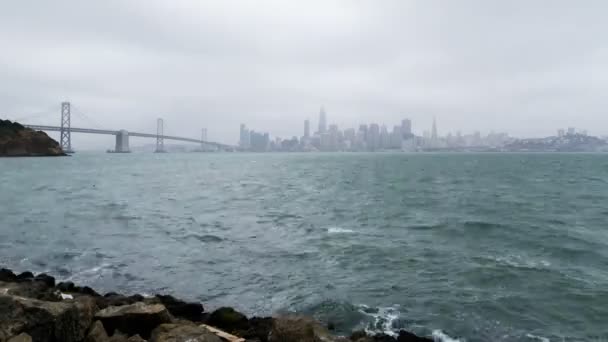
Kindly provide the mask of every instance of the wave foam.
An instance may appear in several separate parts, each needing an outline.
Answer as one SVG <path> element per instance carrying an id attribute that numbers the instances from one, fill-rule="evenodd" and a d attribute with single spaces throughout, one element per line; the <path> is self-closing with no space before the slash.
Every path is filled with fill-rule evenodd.
<path id="1" fill-rule="evenodd" d="M 330 234 L 345 234 L 354 233 L 354 231 L 350 229 L 343 228 L 337 227 L 331 227 L 327 229 L 327 232 Z"/>
<path id="2" fill-rule="evenodd" d="M 368 333 L 376 333 L 380 332 L 392 336 L 396 336 L 398 335 L 395 331 L 394 323 L 400 318 L 401 314 L 397 306 L 389 307 L 383 307 L 375 309 L 369 307 L 365 305 L 360 305 L 359 313 L 360 312 L 372 318 L 374 320 L 364 330 Z"/>
<path id="3" fill-rule="evenodd" d="M 549 342 L 551 341 L 547 338 L 540 336 L 534 335 L 529 333 L 525 335 L 527 336 L 525 337 L 529 337 L 527 338 L 538 340 L 542 342 Z"/>
<path id="4" fill-rule="evenodd" d="M 432 332 L 432 336 L 435 341 L 444 342 L 465 342 L 465 340 L 456 339 L 449 336 L 442 331 L 440 330 L 435 330 Z"/>
<path id="5" fill-rule="evenodd" d="M 519 255 L 509 255 L 502 257 L 495 257 L 494 260 L 498 263 L 508 266 L 516 268 L 539 269 L 543 268 L 547 268 L 551 266 L 550 262 L 546 260 L 529 258 Z"/>

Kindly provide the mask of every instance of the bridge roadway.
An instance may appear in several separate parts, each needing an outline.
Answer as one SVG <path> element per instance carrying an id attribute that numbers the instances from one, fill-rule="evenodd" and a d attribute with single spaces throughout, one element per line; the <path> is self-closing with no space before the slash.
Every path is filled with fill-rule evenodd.
<path id="1" fill-rule="evenodd" d="M 216 147 L 222 149 L 233 149 L 236 147 L 228 145 L 212 142 L 204 141 L 196 139 L 173 136 L 162 135 L 161 137 L 166 140 L 170 140 L 188 142 L 208 145 Z M 73 133 L 78 133 L 99 134 L 119 136 L 121 134 L 121 130 L 105 130 L 99 129 L 79 128 L 71 127 L 69 130 Z M 23 125 L 29 128 L 36 130 L 49 131 L 61 131 L 61 127 L 57 126 L 33 125 Z M 157 134 L 142 133 L 132 132 L 127 131 L 128 136 L 131 137 L 158 138 Z"/>

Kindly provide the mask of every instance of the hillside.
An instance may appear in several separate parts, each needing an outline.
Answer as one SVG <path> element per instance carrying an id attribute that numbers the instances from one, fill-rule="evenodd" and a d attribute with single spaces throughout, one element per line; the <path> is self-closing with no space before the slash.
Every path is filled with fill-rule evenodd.
<path id="1" fill-rule="evenodd" d="M 25 127 L 18 123 L 0 119 L 0 157 L 38 156 L 65 156 L 58 142 L 51 138 L 45 133 L 41 131 L 36 131 Z"/>

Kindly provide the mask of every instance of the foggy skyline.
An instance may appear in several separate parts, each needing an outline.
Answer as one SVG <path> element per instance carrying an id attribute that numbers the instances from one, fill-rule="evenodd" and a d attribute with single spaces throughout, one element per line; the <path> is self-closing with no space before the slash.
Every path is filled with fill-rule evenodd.
<path id="1" fill-rule="evenodd" d="M 306 118 L 316 128 L 320 106 L 326 107 L 327 123 L 349 128 L 372 122 L 392 126 L 409 117 L 417 134 L 430 129 L 435 116 L 441 136 L 448 131 L 505 131 L 515 136 L 541 136 L 554 134 L 558 128 L 575 126 L 595 135 L 607 135 L 608 43 L 605 37 L 608 25 L 604 20 L 608 5 L 600 1 L 471 1 L 290 1 L 118 1 L 88 2 L 59 0 L 51 2 L 27 0 L 3 3 L 0 13 L 0 38 L 3 48 L 0 57 L 0 117 L 14 119 L 49 110 L 51 114 L 28 122 L 59 125 L 59 103 L 66 99 L 103 128 L 156 132 L 156 117 L 164 118 L 166 134 L 199 137 L 201 128 L 207 127 L 209 139 L 234 145 L 239 139 L 239 124 L 280 137 L 301 136 Z M 112 138 L 76 134 L 73 139 L 79 148 L 110 146 Z M 89 126 L 88 122 L 73 118 L 73 126 Z M 134 140 L 133 145 L 148 143 Z"/>

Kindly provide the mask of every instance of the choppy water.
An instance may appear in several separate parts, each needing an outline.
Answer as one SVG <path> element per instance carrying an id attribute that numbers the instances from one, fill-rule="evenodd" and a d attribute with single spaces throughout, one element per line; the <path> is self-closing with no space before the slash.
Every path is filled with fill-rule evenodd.
<path id="1" fill-rule="evenodd" d="M 444 335 L 468 341 L 608 341 L 608 155 L 578 154 L 451 154 L 156 154 L 80 154 L 65 158 L 0 159 L 0 265 L 20 270 L 43 271 L 102 290 L 145 293 L 165 292 L 205 302 L 208 306 L 233 305 L 252 315 L 291 310 L 314 314 L 319 318 L 333 321 L 342 332 L 359 326 L 382 330 L 405 328 L 423 334 Z"/>

